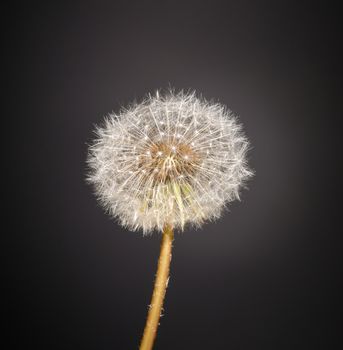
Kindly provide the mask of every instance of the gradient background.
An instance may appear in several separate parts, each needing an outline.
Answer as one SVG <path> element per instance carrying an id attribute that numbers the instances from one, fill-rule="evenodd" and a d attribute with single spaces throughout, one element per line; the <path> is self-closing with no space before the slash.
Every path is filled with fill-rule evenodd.
<path id="1" fill-rule="evenodd" d="M 107 3 L 70 1 L 45 4 L 31 2 L 26 7 L 15 4 L 5 12 L 3 53 L 6 96 L 3 110 L 2 133 L 4 173 L 11 176 L 3 184 L 3 192 L 11 197 L 5 203 L 9 224 L 3 232 L 2 254 L 5 259 L 3 278 L 5 331 L 10 343 L 6 350 L 32 346 L 36 349 L 135 349 L 139 344 L 151 295 L 160 241 L 159 235 L 147 237 L 124 230 L 103 213 L 85 182 L 85 160 L 94 125 L 107 113 L 158 88 L 195 89 L 208 98 L 222 102 L 239 115 L 253 148 L 248 157 L 256 173 L 241 201 L 230 206 L 230 212 L 217 222 L 176 236 L 169 288 L 155 349 L 333 349 L 341 340 L 338 307 L 342 242 L 337 225 L 340 205 L 336 150 L 340 148 L 342 65 L 340 52 L 341 36 L 338 8 L 309 1 L 278 1 L 166 2 L 152 3 L 111 1 Z"/>

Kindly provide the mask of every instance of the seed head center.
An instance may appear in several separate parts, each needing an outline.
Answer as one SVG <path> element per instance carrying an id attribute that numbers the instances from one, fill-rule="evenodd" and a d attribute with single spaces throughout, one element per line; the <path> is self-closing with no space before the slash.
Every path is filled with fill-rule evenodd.
<path id="1" fill-rule="evenodd" d="M 175 181 L 181 177 L 189 176 L 194 174 L 199 163 L 200 159 L 199 155 L 186 143 L 178 143 L 160 142 L 149 146 L 143 157 L 140 157 L 139 163 L 139 167 L 147 177 L 151 178 L 152 176 L 154 182 L 160 182 L 164 183 L 168 182 Z"/>

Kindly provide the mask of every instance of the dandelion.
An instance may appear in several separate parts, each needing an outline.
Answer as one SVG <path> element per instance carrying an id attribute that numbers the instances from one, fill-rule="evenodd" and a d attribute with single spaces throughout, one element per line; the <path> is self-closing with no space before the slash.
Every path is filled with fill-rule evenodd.
<path id="1" fill-rule="evenodd" d="M 88 179 L 94 186 L 97 197 L 110 214 L 122 225 L 133 231 L 142 230 L 144 235 L 157 231 L 163 232 L 161 250 L 153 295 L 140 349 L 151 349 L 154 341 L 167 285 L 174 230 L 184 230 L 186 225 L 201 226 L 204 222 L 219 218 L 227 204 L 238 198 L 240 191 L 252 173 L 247 164 L 246 154 L 249 148 L 249 144 L 235 115 L 221 104 L 209 102 L 193 93 L 189 93 L 169 91 L 161 96 L 158 91 L 155 96 L 150 95 L 140 103 L 136 103 L 116 114 L 110 114 L 105 120 L 104 125 L 96 129 L 97 138 L 90 147 L 88 159 L 89 170 Z"/>

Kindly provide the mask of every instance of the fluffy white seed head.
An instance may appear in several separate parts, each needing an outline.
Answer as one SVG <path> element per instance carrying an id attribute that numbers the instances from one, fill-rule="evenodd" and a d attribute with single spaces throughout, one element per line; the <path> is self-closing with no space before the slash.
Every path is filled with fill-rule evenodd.
<path id="1" fill-rule="evenodd" d="M 110 214 L 119 220 L 122 225 L 132 230 L 142 229 L 144 233 L 160 230 L 167 224 L 182 230 L 187 222 L 198 227 L 207 220 L 218 218 L 226 204 L 239 198 L 239 192 L 245 182 L 252 174 L 247 165 L 246 154 L 249 144 L 236 117 L 221 104 L 208 102 L 192 93 L 174 93 L 170 91 L 162 96 L 157 92 L 155 96 L 149 96 L 140 103 L 136 103 L 116 114 L 111 114 L 106 118 L 103 126 L 96 129 L 97 137 L 89 149 L 88 161 L 89 169 L 88 179 L 94 186 L 97 197 Z"/>

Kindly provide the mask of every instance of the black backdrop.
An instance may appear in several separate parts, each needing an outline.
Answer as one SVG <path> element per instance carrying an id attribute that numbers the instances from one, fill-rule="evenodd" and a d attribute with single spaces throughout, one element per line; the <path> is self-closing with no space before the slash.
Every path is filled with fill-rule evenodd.
<path id="1" fill-rule="evenodd" d="M 105 3 L 68 1 L 43 4 L 32 2 L 24 6 L 15 3 L 3 12 L 2 31 L 5 37 L 3 48 L 6 93 L 2 119 L 2 154 L 4 173 L 11 176 L 2 184 L 7 218 L 4 222 L 2 254 L 5 258 L 3 281 L 6 337 L 10 342 L 6 349 L 17 349 L 29 346 L 38 349 L 137 349 L 144 324 L 152 289 L 160 238 L 157 234 L 147 237 L 124 230 L 102 212 L 85 180 L 85 160 L 94 124 L 100 122 L 105 114 L 158 88 L 195 89 L 208 98 L 222 102 L 239 115 L 253 148 L 248 157 L 256 175 L 243 195 L 218 222 L 205 225 L 201 231 L 189 230 L 176 236 L 169 287 L 155 349 L 332 349 L 339 338 L 338 308 L 341 248 L 337 224 L 340 204 L 337 170 L 339 139 L 341 68 L 339 15 L 338 8 L 302 1 L 252 1 L 127 3 L 115 0 Z"/>

